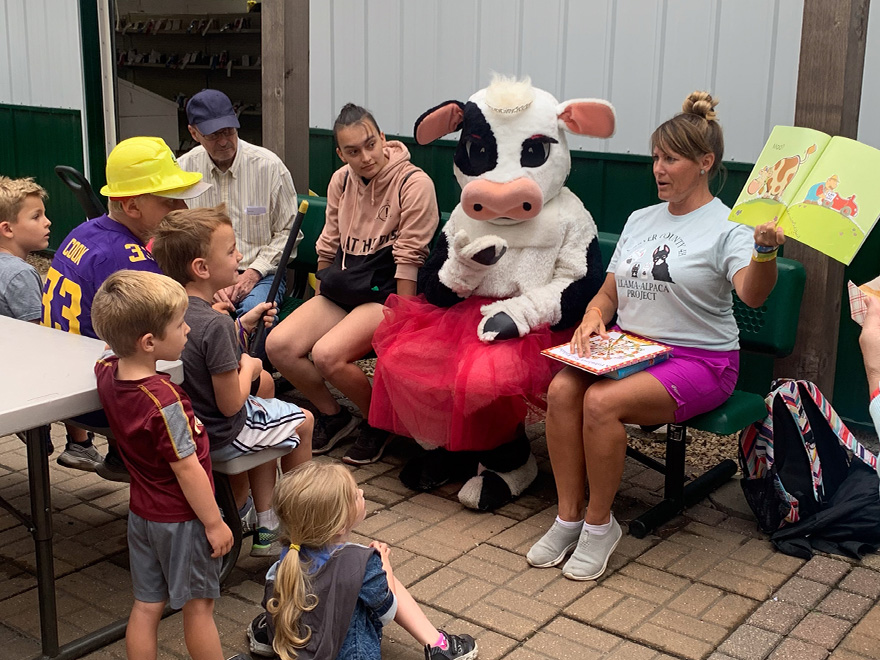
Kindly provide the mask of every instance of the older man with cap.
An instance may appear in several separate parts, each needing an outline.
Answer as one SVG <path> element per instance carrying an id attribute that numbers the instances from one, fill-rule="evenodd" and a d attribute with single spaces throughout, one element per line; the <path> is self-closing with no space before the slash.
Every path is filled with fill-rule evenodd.
<path id="1" fill-rule="evenodd" d="M 235 285 L 218 292 L 215 300 L 229 303 L 241 314 L 267 298 L 274 274 L 279 267 L 279 263 L 297 208 L 296 194 L 291 175 L 281 159 L 268 149 L 250 144 L 238 137 L 239 122 L 229 98 L 218 90 L 206 89 L 191 97 L 186 107 L 190 135 L 200 144 L 180 158 L 180 164 L 185 170 L 201 173 L 213 187 L 195 201 L 198 206 L 214 206 L 225 202 L 243 259 L 240 263 L 240 275 Z M 279 303 L 285 289 L 281 287 L 276 298 Z M 297 242 L 303 237 L 300 231 Z"/>
<path id="2" fill-rule="evenodd" d="M 211 186 L 201 181 L 203 175 L 182 170 L 162 138 L 136 137 L 121 141 L 108 156 L 106 167 L 106 184 L 100 192 L 109 198 L 109 213 L 75 227 L 62 242 L 52 261 L 43 293 L 43 325 L 96 338 L 90 315 L 93 298 L 103 281 L 114 272 L 125 269 L 161 272 L 145 245 L 152 233 L 168 212 L 188 207 L 186 202 L 204 193 Z M 68 424 L 68 438 L 65 450 L 57 459 L 59 464 L 73 468 L 97 472 L 107 479 L 127 481 L 127 472 L 112 447 L 104 461 L 92 444 L 92 435 Z"/>

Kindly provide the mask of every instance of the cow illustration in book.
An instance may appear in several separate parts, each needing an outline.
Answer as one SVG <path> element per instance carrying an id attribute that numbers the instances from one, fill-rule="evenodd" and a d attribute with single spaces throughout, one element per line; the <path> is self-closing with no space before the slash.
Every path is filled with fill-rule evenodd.
<path id="1" fill-rule="evenodd" d="M 808 156 L 816 151 L 817 145 L 813 143 L 806 151 L 803 157 L 796 155 L 778 160 L 772 167 L 768 166 L 761 168 L 756 178 L 750 182 L 747 188 L 748 193 L 752 195 L 758 194 L 761 198 L 770 198 L 780 201 L 785 190 L 796 174 L 800 166 Z"/>
<path id="2" fill-rule="evenodd" d="M 425 112 L 415 123 L 415 139 L 422 145 L 461 130 L 454 158 L 454 173 L 463 193 L 419 275 L 419 297 L 391 297 L 386 304 L 386 315 L 374 338 L 377 361 L 369 423 L 415 439 L 426 449 L 406 464 L 399 477 L 410 489 L 429 490 L 450 481 L 468 479 L 457 494 L 466 507 L 490 511 L 518 496 L 537 477 L 537 465 L 525 432 L 527 416 L 544 408 L 546 389 L 559 364 L 540 355 L 541 350 L 568 340 L 604 279 L 595 223 L 578 198 L 563 185 L 572 165 L 564 131 L 606 139 L 614 133 L 614 109 L 605 100 L 579 99 L 560 103 L 550 93 L 533 87 L 530 81 L 496 77 L 488 87 L 480 90 L 465 102 L 447 101 Z"/>

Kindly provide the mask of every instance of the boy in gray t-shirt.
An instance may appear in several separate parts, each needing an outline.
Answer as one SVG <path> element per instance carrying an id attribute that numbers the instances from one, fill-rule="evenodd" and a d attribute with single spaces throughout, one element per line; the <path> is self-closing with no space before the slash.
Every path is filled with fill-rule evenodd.
<path id="1" fill-rule="evenodd" d="M 41 300 L 42 294 L 42 282 L 36 270 L 24 260 L 30 252 L 48 248 L 50 222 L 45 213 L 44 201 L 47 196 L 45 190 L 30 178 L 16 179 L 0 176 L 0 315 L 31 322 L 39 322 L 42 316 Z"/>

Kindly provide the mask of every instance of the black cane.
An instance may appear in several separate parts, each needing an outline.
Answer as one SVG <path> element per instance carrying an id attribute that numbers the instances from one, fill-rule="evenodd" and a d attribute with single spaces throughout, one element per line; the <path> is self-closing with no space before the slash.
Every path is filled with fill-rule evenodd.
<path id="1" fill-rule="evenodd" d="M 309 205 L 308 201 L 303 200 L 300 204 L 292 225 L 290 233 L 283 251 L 267 297 L 266 302 L 274 302 L 283 277 L 285 277 L 287 269 L 287 265 Z M 265 331 L 265 327 L 262 317 L 257 323 L 254 335 L 250 344 L 250 348 L 249 353 L 253 356 L 255 351 L 260 344 Z"/>

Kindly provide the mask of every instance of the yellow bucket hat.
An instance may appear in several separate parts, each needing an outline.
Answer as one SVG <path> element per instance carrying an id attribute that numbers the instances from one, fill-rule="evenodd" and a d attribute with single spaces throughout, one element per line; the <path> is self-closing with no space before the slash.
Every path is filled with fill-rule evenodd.
<path id="1" fill-rule="evenodd" d="M 203 182 L 201 173 L 186 172 L 180 168 L 171 150 L 160 137 L 134 137 L 122 141 L 111 151 L 106 164 L 106 174 L 107 184 L 101 188 L 101 194 L 111 198 L 121 198 L 149 194 L 170 198 L 187 200 L 197 197 L 210 189 L 210 184 Z"/>

